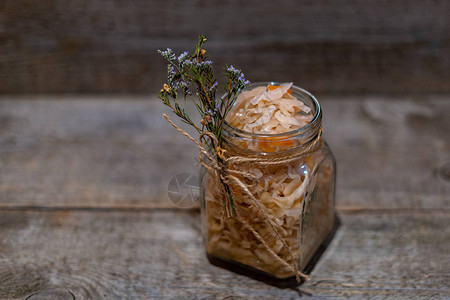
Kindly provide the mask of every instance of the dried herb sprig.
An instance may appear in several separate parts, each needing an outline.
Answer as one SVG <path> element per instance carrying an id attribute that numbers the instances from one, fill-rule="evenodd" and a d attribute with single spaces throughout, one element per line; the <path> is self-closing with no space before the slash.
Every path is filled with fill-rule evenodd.
<path id="1" fill-rule="evenodd" d="M 225 90 L 225 94 L 222 98 L 216 96 L 218 84 L 213 72 L 212 67 L 213 62 L 209 60 L 206 51 L 203 47 L 207 40 L 205 36 L 200 35 L 195 51 L 191 56 L 187 51 L 177 57 L 174 52 L 170 49 L 163 51 L 157 50 L 168 62 L 167 73 L 167 82 L 160 91 L 158 95 L 165 105 L 169 106 L 178 117 L 185 123 L 193 127 L 200 133 L 207 131 L 214 133 L 221 147 L 223 139 L 222 131 L 225 118 L 236 100 L 238 95 L 242 89 L 250 83 L 244 76 L 242 72 L 232 66 L 225 66 L 224 70 L 224 74 L 228 80 Z M 198 97 L 192 97 L 201 118 L 200 124 L 195 124 L 184 109 L 178 103 L 179 98 L 185 99 L 194 93 Z"/>
<path id="2" fill-rule="evenodd" d="M 158 95 L 165 105 L 169 106 L 178 117 L 185 123 L 195 128 L 199 134 L 207 131 L 211 132 L 217 138 L 218 146 L 215 150 L 211 143 L 208 147 L 214 156 L 221 161 L 224 159 L 222 146 L 223 138 L 222 132 L 225 119 L 227 114 L 230 110 L 237 99 L 238 95 L 242 89 L 250 83 L 244 76 L 242 72 L 232 66 L 225 66 L 224 71 L 224 75 L 228 80 L 225 90 L 225 96 L 218 98 L 216 95 L 218 83 L 214 76 L 212 68 L 213 62 L 209 60 L 206 51 L 203 47 L 207 40 L 205 36 L 200 35 L 195 51 L 191 56 L 187 51 L 177 57 L 171 49 L 157 51 L 168 61 L 167 72 L 167 83 L 165 83 Z M 201 118 L 200 124 L 195 124 L 186 112 L 184 108 L 180 107 L 178 100 L 182 97 L 186 102 L 187 97 L 192 95 L 194 92 L 197 97 L 192 97 Z M 221 178 L 221 183 L 227 195 L 230 208 L 233 215 L 236 213 L 229 186 Z"/>

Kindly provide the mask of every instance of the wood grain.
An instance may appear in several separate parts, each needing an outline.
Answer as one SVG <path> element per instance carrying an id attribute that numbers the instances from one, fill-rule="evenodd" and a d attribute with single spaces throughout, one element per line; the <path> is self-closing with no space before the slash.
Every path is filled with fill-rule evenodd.
<path id="1" fill-rule="evenodd" d="M 183 172 L 197 174 L 196 148 L 162 119 L 161 114 L 165 111 L 162 105 L 152 97 L 89 97 L 85 96 L 61 97 L 28 97 L 4 97 L 0 99 L 0 205 L 4 207 L 33 206 L 53 207 L 118 208 L 136 209 L 152 207 L 172 207 L 167 195 L 167 186 L 172 177 Z M 443 96 L 430 96 L 418 98 L 404 97 L 368 97 L 319 98 L 324 108 L 324 133 L 338 162 L 337 191 L 337 204 L 339 208 L 354 209 L 401 209 L 405 208 L 450 209 L 450 181 L 439 172 L 450 160 L 450 124 L 447 116 L 450 109 L 449 97 Z"/>
<path id="2" fill-rule="evenodd" d="M 254 299 L 295 298 L 300 294 L 318 297 L 392 297 L 409 298 L 450 297 L 449 281 L 450 267 L 445 262 L 450 260 L 447 246 L 450 241 L 450 215 L 446 213 L 406 213 L 399 215 L 375 214 L 341 215 L 342 225 L 333 241 L 312 273 L 312 280 L 295 290 L 279 289 L 211 265 L 207 261 L 201 241 L 199 213 L 174 210 L 172 211 L 136 212 L 76 212 L 72 211 L 46 212 L 0 212 L 0 254 L 0 298 L 17 299 L 29 296 L 59 299 L 73 295 L 78 299 L 174 299 L 181 296 L 185 299 L 236 298 Z"/>
<path id="3" fill-rule="evenodd" d="M 252 1 L 165 1 L 161 0 L 143 1 L 95 0 L 91 1 L 51 0 L 42 1 L 20 0 L 5 0 L 0 3 L 0 93 L 72 93 L 76 92 L 113 93 L 145 93 L 157 90 L 164 81 L 165 64 L 155 50 L 170 47 L 180 51 L 192 47 L 199 33 L 204 33 L 210 38 L 207 48 L 219 68 L 226 62 L 235 64 L 244 70 L 251 81 L 294 81 L 316 92 L 345 93 L 411 93 L 450 92 L 450 63 L 448 56 L 450 49 L 450 3 L 444 0 L 432 1 L 380 1 L 348 0 L 336 2 L 331 0 L 277 1 L 276 5 L 270 2 Z"/>
<path id="4" fill-rule="evenodd" d="M 296 289 L 279 289 L 211 265 L 206 259 L 201 238 L 200 217 L 196 208 L 185 210 L 174 207 L 167 199 L 167 185 L 171 177 L 181 172 L 196 173 L 195 148 L 160 118 L 164 108 L 153 95 L 139 97 L 46 96 L 0 97 L 0 299 L 7 299 L 217 299 L 292 299 L 300 296 L 366 298 L 444 299 L 450 297 L 449 277 L 450 211 L 450 183 L 448 174 L 450 158 L 449 96 L 394 97 L 378 96 L 318 97 L 324 109 L 324 133 L 338 161 L 337 207 L 342 224 L 333 240 L 312 272 L 312 280 Z"/>

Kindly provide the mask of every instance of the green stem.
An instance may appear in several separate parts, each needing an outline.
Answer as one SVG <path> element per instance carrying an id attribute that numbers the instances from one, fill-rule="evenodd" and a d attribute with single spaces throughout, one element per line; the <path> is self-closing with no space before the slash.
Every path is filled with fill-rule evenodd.
<path id="1" fill-rule="evenodd" d="M 223 184 L 228 196 L 229 200 L 230 207 L 232 212 L 232 216 L 234 216 L 236 213 L 234 205 L 234 202 L 231 195 L 231 192 L 228 185 L 222 181 L 222 185 Z"/>

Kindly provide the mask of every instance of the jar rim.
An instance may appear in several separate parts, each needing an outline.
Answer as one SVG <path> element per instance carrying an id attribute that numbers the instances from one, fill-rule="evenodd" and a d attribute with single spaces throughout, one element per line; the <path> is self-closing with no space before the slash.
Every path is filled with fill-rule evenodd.
<path id="1" fill-rule="evenodd" d="M 246 131 L 235 127 L 230 124 L 225 120 L 224 123 L 224 127 L 225 131 L 239 135 L 251 136 L 256 138 L 279 137 L 286 137 L 298 135 L 302 135 L 306 133 L 310 130 L 315 127 L 319 128 L 321 120 L 322 113 L 322 109 L 317 99 L 308 91 L 293 84 L 290 89 L 303 95 L 310 99 L 315 109 L 315 113 L 313 117 L 309 123 L 301 127 L 287 132 L 274 134 L 269 134 L 265 133 L 263 134 Z M 243 91 L 253 87 L 261 86 L 274 85 L 279 85 L 283 83 L 272 81 L 270 82 L 255 82 L 248 85 Z"/>

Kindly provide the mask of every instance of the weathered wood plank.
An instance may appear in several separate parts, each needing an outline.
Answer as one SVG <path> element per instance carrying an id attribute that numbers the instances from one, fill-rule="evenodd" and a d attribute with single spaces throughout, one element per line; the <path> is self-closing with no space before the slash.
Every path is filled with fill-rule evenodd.
<path id="1" fill-rule="evenodd" d="M 167 197 L 167 184 L 173 176 L 181 172 L 197 173 L 195 158 L 196 152 L 186 139 L 174 133 L 172 128 L 162 119 L 163 105 L 142 98 L 127 102 L 103 98 L 99 99 L 79 98 L 75 97 L 65 101 L 24 101 L 0 102 L 1 138 L 0 202 L 17 205 L 26 204 L 46 205 L 123 206 L 171 205 Z"/>
<path id="2" fill-rule="evenodd" d="M 377 97 L 363 97 L 345 100 L 341 103 L 327 99 L 321 102 L 324 108 L 324 125 L 325 137 L 330 144 L 338 162 L 337 192 L 338 206 L 343 207 L 354 206 L 392 208 L 450 208 L 450 182 L 448 177 L 444 177 L 441 172 L 450 161 L 450 102 L 444 97 L 423 96 L 417 98 L 399 97 L 395 98 Z"/>
<path id="3" fill-rule="evenodd" d="M 297 290 L 279 289 L 211 265 L 207 262 L 201 240 L 199 213 L 176 210 L 156 210 L 152 212 L 90 212 L 82 211 L 34 212 L 0 211 L 0 298 L 17 299 L 30 295 L 41 296 L 47 299 L 59 299 L 73 295 L 78 299 L 142 299 L 155 298 L 174 299 L 182 295 L 186 299 L 224 298 L 231 297 L 250 299 L 294 298 L 300 294 L 318 297 L 352 297 L 365 298 L 374 296 L 408 298 L 450 298 L 449 277 L 450 273 L 448 245 L 450 241 L 450 217 L 449 213 L 356 214 L 341 215 L 342 224 L 336 236 L 312 273 L 312 279 Z"/>
<path id="4" fill-rule="evenodd" d="M 251 81 L 293 80 L 317 92 L 347 93 L 352 92 L 406 92 L 410 93 L 449 92 L 450 66 L 448 55 L 450 48 L 450 5 L 448 1 L 381 1 L 348 0 L 336 2 L 331 0 L 314 1 L 308 0 L 299 1 L 281 0 L 275 5 L 258 1 L 218 1 L 198 2 L 151 0 L 109 1 L 55 1 L 5 0 L 0 3 L 0 34 L 2 46 L 0 50 L 0 93 L 99 92 L 148 92 L 156 90 L 164 80 L 165 64 L 156 53 L 156 49 L 170 47 L 180 51 L 192 46 L 199 33 L 205 33 L 210 39 L 208 49 L 219 67 L 226 62 L 241 66 Z"/>
<path id="5" fill-rule="evenodd" d="M 0 204 L 8 206 L 25 205 L 75 207 L 143 207 L 170 206 L 167 196 L 167 186 L 171 178 L 181 172 L 196 173 L 196 151 L 193 145 L 162 119 L 163 105 L 151 97 L 62 97 L 45 97 L 27 98 L 4 97 L 0 99 Z M 450 102 L 446 95 L 416 99 L 401 97 L 353 97 L 341 98 L 339 102 L 330 97 L 323 97 L 325 136 L 337 158 L 338 170 L 337 205 L 342 208 L 424 208 L 433 209 L 450 208 L 450 180 L 440 174 L 440 169 L 450 161 L 450 120 L 447 116 L 450 109 Z"/>

